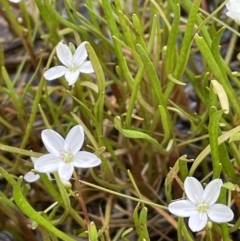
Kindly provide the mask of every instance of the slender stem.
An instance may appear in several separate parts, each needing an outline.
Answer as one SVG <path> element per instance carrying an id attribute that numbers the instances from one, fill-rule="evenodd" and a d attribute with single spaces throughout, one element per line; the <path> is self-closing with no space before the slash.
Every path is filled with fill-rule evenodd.
<path id="1" fill-rule="evenodd" d="M 84 216 L 85 220 L 88 226 L 90 224 L 90 220 L 87 209 L 86 205 L 83 199 L 81 188 L 81 186 L 76 171 L 73 172 L 73 173 L 75 181 L 77 187 L 77 191 L 78 191 L 75 195 L 75 197 L 79 202 L 81 206 Z"/>

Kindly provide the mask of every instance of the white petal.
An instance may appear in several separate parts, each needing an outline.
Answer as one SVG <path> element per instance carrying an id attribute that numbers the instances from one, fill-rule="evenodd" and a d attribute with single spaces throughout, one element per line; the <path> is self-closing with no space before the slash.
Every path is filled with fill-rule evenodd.
<path id="1" fill-rule="evenodd" d="M 180 200 L 178 201 L 173 201 L 173 202 L 169 204 L 168 209 L 171 213 L 177 216 L 182 217 L 188 217 L 195 213 L 197 209 L 195 204 L 188 200 Z"/>
<path id="2" fill-rule="evenodd" d="M 67 72 L 66 70 L 65 77 L 69 85 L 73 85 L 77 80 L 80 74 L 80 72 L 81 71 L 77 70 L 73 72 L 68 70 Z"/>
<path id="3" fill-rule="evenodd" d="M 37 159 L 34 164 L 34 169 L 38 171 L 38 172 L 47 173 L 53 172 L 57 170 L 59 165 L 61 161 L 56 155 L 52 154 L 45 154 Z"/>
<path id="4" fill-rule="evenodd" d="M 39 174 L 36 174 L 31 171 L 29 172 L 28 172 L 24 175 L 24 179 L 25 181 L 30 183 L 33 182 L 37 181 L 40 177 Z"/>
<path id="5" fill-rule="evenodd" d="M 220 194 L 220 190 L 222 185 L 222 180 L 220 179 L 214 179 L 206 186 L 204 192 L 203 191 L 203 196 L 202 200 L 204 203 L 209 205 L 209 206 L 216 202 Z"/>
<path id="6" fill-rule="evenodd" d="M 56 49 L 57 54 L 58 58 L 61 62 L 64 65 L 68 67 L 71 66 L 73 59 L 72 53 L 71 52 L 68 46 L 60 42 L 57 46 Z"/>
<path id="7" fill-rule="evenodd" d="M 42 140 L 46 148 L 50 153 L 58 155 L 60 154 L 60 152 L 64 150 L 64 141 L 63 137 L 53 130 L 49 129 L 45 129 L 47 130 L 43 130 L 41 134 Z"/>
<path id="8" fill-rule="evenodd" d="M 240 13 L 239 12 L 235 12 L 231 11 L 232 12 L 228 11 L 230 12 L 226 12 L 226 15 L 236 21 L 239 21 L 240 19 Z"/>
<path id="9" fill-rule="evenodd" d="M 16 3 L 20 2 L 20 0 L 8 0 L 11 2 Z"/>
<path id="10" fill-rule="evenodd" d="M 65 183 L 70 180 L 71 177 L 73 173 L 74 169 L 73 165 L 74 164 L 70 163 L 61 162 L 58 169 L 58 173 L 60 178 L 63 183 Z"/>
<path id="11" fill-rule="evenodd" d="M 67 151 L 71 151 L 71 152 L 74 156 L 81 148 L 83 144 L 84 140 L 84 131 L 81 125 L 77 125 L 72 128 L 71 129 L 66 137 L 65 141 L 64 142 L 64 150 Z"/>
<path id="12" fill-rule="evenodd" d="M 209 218 L 213 221 L 217 223 L 229 222 L 230 221 L 233 219 L 234 215 L 231 209 L 225 205 L 221 204 L 214 204 L 210 206 L 207 212 Z"/>
<path id="13" fill-rule="evenodd" d="M 208 214 L 204 213 L 195 212 L 194 214 L 190 216 L 188 223 L 189 227 L 193 232 L 197 232 L 202 230 L 206 225 L 208 220 L 207 215 Z"/>
<path id="14" fill-rule="evenodd" d="M 50 81 L 61 77 L 64 76 L 67 70 L 68 69 L 64 66 L 56 66 L 54 67 L 53 67 L 47 70 L 44 74 L 45 75 L 43 75 L 46 80 Z"/>
<path id="15" fill-rule="evenodd" d="M 226 3 L 226 7 L 229 11 L 233 11 L 240 12 L 240 4 L 239 0 L 230 0 Z"/>
<path id="16" fill-rule="evenodd" d="M 88 55 L 86 50 L 85 45 L 88 42 L 84 42 L 80 44 L 76 50 L 73 56 L 73 63 L 78 66 L 80 66 L 86 59 Z"/>
<path id="17" fill-rule="evenodd" d="M 192 177 L 187 177 L 185 180 L 184 184 L 184 188 L 187 196 L 189 200 L 196 204 L 199 204 L 201 201 L 203 193 L 203 188 L 201 184 L 196 178 Z"/>
<path id="18" fill-rule="evenodd" d="M 235 20 L 239 25 L 240 23 L 240 1 L 238 0 L 229 0 L 226 4 L 226 6 L 228 10 L 228 12 L 226 12 L 226 15 L 231 18 Z"/>
<path id="19" fill-rule="evenodd" d="M 96 155 L 86 151 L 81 151 L 76 154 L 75 154 L 74 158 L 73 163 L 74 166 L 80 168 L 89 168 L 97 166 L 101 164 L 101 159 L 99 159 Z"/>
<path id="20" fill-rule="evenodd" d="M 87 61 L 83 62 L 80 66 L 79 71 L 83 73 L 93 73 L 94 71 L 94 70 L 90 61 Z"/>
<path id="21" fill-rule="evenodd" d="M 30 157 L 31 160 L 34 164 L 37 159 L 36 157 L 35 157 Z"/>

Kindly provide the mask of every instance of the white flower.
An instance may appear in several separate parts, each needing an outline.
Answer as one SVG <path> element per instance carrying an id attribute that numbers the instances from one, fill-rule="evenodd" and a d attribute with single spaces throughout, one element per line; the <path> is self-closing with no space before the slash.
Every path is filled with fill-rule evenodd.
<path id="1" fill-rule="evenodd" d="M 69 132 L 65 140 L 63 137 L 56 132 L 50 129 L 43 130 L 41 136 L 42 136 L 42 140 L 46 148 L 49 152 L 49 154 L 46 154 L 37 159 L 34 164 L 34 169 L 40 172 L 46 173 L 58 171 L 59 176 L 62 182 L 65 183 L 70 179 L 74 171 L 74 167 L 81 168 L 87 168 L 94 167 L 100 164 L 101 161 L 96 155 L 86 151 L 79 151 L 84 141 L 84 132 L 82 126 L 76 124 Z"/>
<path id="2" fill-rule="evenodd" d="M 204 190 L 200 182 L 196 178 L 192 177 L 187 177 L 184 183 L 184 187 L 188 200 L 180 200 L 170 203 L 168 207 L 169 211 L 174 214 L 180 217 L 190 217 L 188 224 L 190 229 L 194 232 L 200 231 L 206 226 L 208 219 L 214 222 L 219 223 L 228 222 L 233 219 L 234 215 L 231 209 L 225 205 L 221 204 L 215 204 L 220 194 L 220 190 L 222 185 L 222 179 L 215 179 L 208 184 Z"/>
<path id="3" fill-rule="evenodd" d="M 44 74 L 45 79 L 49 80 L 50 81 L 54 79 L 58 78 L 64 75 L 69 85 L 73 85 L 77 80 L 81 72 L 84 73 L 93 73 L 94 71 L 92 65 L 90 61 L 85 61 L 88 55 L 85 46 L 86 42 L 81 43 L 76 50 L 74 54 L 73 54 L 68 46 L 60 42 L 56 47 L 56 51 L 58 58 L 63 65 L 53 67 L 46 71 Z"/>
<path id="4" fill-rule="evenodd" d="M 40 175 L 33 172 L 34 171 L 31 171 L 27 172 L 24 176 L 24 180 L 27 182 L 31 183 L 37 181 L 40 177 Z M 34 164 L 37 159 L 36 157 L 30 157 L 30 159 L 31 159 Z M 47 173 L 49 179 L 51 180 L 51 178 L 50 173 Z"/>
<path id="5" fill-rule="evenodd" d="M 228 11 L 226 13 L 227 16 L 231 18 L 236 22 L 239 24 L 240 24 L 240 0 L 230 0 L 226 3 L 226 7 Z"/>
<path id="6" fill-rule="evenodd" d="M 9 0 L 10 2 L 17 3 L 21 1 L 22 0 Z"/>

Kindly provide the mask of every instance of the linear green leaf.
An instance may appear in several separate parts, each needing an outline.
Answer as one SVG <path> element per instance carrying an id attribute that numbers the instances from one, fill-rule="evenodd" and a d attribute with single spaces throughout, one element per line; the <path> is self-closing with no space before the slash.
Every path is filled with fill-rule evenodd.
<path id="1" fill-rule="evenodd" d="M 141 236 L 142 240 L 150 241 L 150 240 L 147 228 L 147 215 L 148 209 L 145 207 L 143 207 L 140 213 L 139 217 L 139 221 Z"/>
<path id="2" fill-rule="evenodd" d="M 209 136 L 211 152 L 212 161 L 213 169 L 213 178 L 219 178 L 220 173 L 218 173 L 219 168 L 218 168 L 220 161 L 219 157 L 218 144 L 219 126 L 219 121 L 223 113 L 223 110 L 221 110 L 213 113 L 210 118 L 209 125 L 208 130 L 209 128 Z"/>
<path id="3" fill-rule="evenodd" d="M 143 139 L 154 145 L 155 147 L 161 154 L 166 155 L 169 153 L 153 138 L 147 134 L 139 131 L 134 130 L 126 129 L 121 128 L 121 126 L 120 121 L 118 117 L 115 117 L 114 120 L 114 124 L 116 129 L 117 129 L 126 137 L 130 138 Z"/>
<path id="4" fill-rule="evenodd" d="M 208 145 L 198 156 L 195 160 L 189 172 L 189 176 L 192 176 L 196 169 L 199 165 L 210 152 L 211 150 L 210 145 Z M 240 132 L 240 126 L 238 126 L 220 136 L 219 138 L 218 136 L 218 143 L 219 145 L 227 140 L 232 136 L 237 133 Z"/>
<path id="5" fill-rule="evenodd" d="M 48 231 L 61 239 L 61 240 L 66 241 L 75 241 L 75 240 L 64 233 L 60 231 L 47 220 L 44 218 L 37 212 L 32 208 L 25 198 L 21 190 L 22 177 L 20 177 L 17 182 L 13 189 L 13 197 L 15 202 L 20 209 L 30 218 L 43 227 Z"/>
<path id="6" fill-rule="evenodd" d="M 215 77 L 223 87 L 226 92 L 234 110 L 238 115 L 239 117 L 240 115 L 240 108 L 239 101 L 234 90 L 232 88 L 229 82 L 229 80 L 224 78 L 222 74 L 221 67 L 220 69 L 219 63 L 216 62 L 213 56 L 209 47 L 203 38 L 196 34 L 194 38 L 196 43 L 199 48 L 200 51 L 203 56 L 203 57 L 209 66 Z"/>

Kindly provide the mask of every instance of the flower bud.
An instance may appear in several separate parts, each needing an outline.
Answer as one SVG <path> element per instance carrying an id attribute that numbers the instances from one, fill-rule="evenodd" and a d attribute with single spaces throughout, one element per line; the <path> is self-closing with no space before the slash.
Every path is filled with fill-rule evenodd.
<path id="1" fill-rule="evenodd" d="M 72 188 L 72 184 L 70 182 L 66 182 L 65 184 L 64 182 L 64 188 L 67 189 L 67 190 Z"/>

